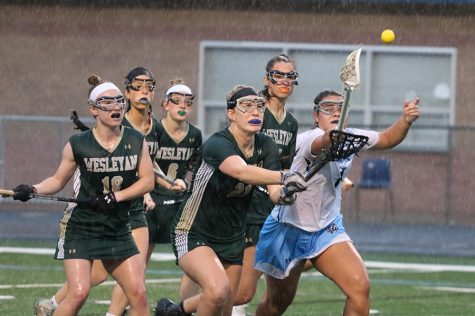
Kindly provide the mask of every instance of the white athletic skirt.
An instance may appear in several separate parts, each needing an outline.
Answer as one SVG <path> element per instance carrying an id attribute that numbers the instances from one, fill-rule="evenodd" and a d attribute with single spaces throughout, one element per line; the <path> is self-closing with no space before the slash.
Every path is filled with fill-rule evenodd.
<path id="1" fill-rule="evenodd" d="M 334 244 L 345 241 L 351 241 L 351 239 L 347 234 L 343 225 L 343 217 L 340 213 L 327 227 L 315 232 L 308 232 L 291 225 L 285 223 L 277 222 L 270 214 L 267 218 L 261 231 L 256 250 L 255 268 L 272 277 L 280 279 L 286 278 L 289 274 L 291 270 L 299 261 L 314 258 L 323 252 L 329 247 Z"/>

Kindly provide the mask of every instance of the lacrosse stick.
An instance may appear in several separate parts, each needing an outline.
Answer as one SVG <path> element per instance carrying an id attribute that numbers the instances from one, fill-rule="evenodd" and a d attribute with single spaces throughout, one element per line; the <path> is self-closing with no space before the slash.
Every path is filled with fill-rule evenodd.
<path id="1" fill-rule="evenodd" d="M 153 163 L 153 167 L 154 175 L 160 178 L 168 183 L 173 186 L 177 185 L 176 184 L 176 182 L 164 174 L 162 170 L 160 168 L 158 164 L 154 161 Z"/>
<path id="2" fill-rule="evenodd" d="M 177 185 L 176 184 L 176 182 L 165 175 L 161 170 L 154 168 L 154 175 L 160 178 L 168 183 L 173 186 Z"/>
<path id="3" fill-rule="evenodd" d="M 63 197 L 46 195 L 32 194 L 30 194 L 30 198 L 38 199 L 55 201 L 66 202 L 79 203 L 80 201 L 79 200 L 75 198 Z M 5 198 L 6 197 L 13 197 L 15 194 L 14 190 L 10 190 L 0 189 L 0 195 Z"/>
<path id="4" fill-rule="evenodd" d="M 342 130 L 347 115 L 349 104 L 350 97 L 351 93 L 359 86 L 360 82 L 360 74 L 359 63 L 361 52 L 361 48 L 360 48 L 350 53 L 347 57 L 345 65 L 341 69 L 340 74 L 340 78 L 343 84 L 345 92 L 345 96 L 337 129 Z"/>
<path id="5" fill-rule="evenodd" d="M 338 130 L 330 132 L 331 147 L 322 151 L 317 157 L 306 169 L 301 175 L 302 175 L 306 182 L 317 173 L 327 162 L 346 158 L 353 154 L 357 153 L 367 142 L 368 138 L 364 136 L 355 135 L 343 132 L 342 133 L 344 123 L 348 112 L 350 95 L 360 84 L 360 78 L 359 61 L 361 52 L 361 48 L 360 48 L 350 53 L 346 59 L 346 63 L 341 67 L 340 76 L 345 92 L 344 103 L 342 107 L 337 129 Z"/>
<path id="6" fill-rule="evenodd" d="M 70 118 L 76 126 L 75 129 L 79 129 L 81 131 L 85 131 L 91 129 L 80 120 L 76 111 L 72 109 Z"/>
<path id="7" fill-rule="evenodd" d="M 347 158 L 350 156 L 359 152 L 363 146 L 367 144 L 368 138 L 365 136 L 352 134 L 337 130 L 332 130 L 329 135 L 331 143 L 330 149 L 323 149 L 321 153 L 317 155 L 317 158 L 308 166 L 304 172 L 300 173 L 304 180 L 307 181 L 311 178 L 328 162 Z"/>

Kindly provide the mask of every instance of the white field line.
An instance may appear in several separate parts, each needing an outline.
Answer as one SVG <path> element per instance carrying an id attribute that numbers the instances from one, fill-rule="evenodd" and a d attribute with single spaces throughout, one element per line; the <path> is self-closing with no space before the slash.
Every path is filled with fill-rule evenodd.
<path id="1" fill-rule="evenodd" d="M 49 255 L 54 255 L 55 253 L 55 249 L 41 248 L 37 248 L 17 247 L 0 247 L 0 253 L 11 253 L 28 254 Z"/>
<path id="2" fill-rule="evenodd" d="M 368 268 L 375 269 L 380 269 L 384 271 L 391 270 L 429 272 L 439 272 L 443 271 L 456 272 L 475 272 L 475 266 L 463 265 L 432 264 L 410 263 L 385 262 L 379 261 L 366 261 L 365 263 Z M 16 253 L 25 254 L 54 255 L 55 249 L 43 248 L 10 247 L 0 247 L 0 253 Z M 0 289 L 23 288 L 57 288 L 63 285 L 60 283 L 54 284 L 30 284 L 0 285 Z M 422 289 L 467 293 L 475 293 L 475 288 L 437 287 L 418 287 Z M 175 260 L 174 254 L 169 253 L 153 253 L 150 260 L 159 261 L 171 261 Z M 146 284 L 176 283 L 180 282 L 180 278 L 171 278 L 167 279 L 147 279 Z M 0 295 L 0 300 L 6 300 L 15 299 L 15 296 L 4 295 Z M 111 286 L 116 283 L 112 281 L 106 281 L 100 286 Z M 320 274 L 317 272 L 304 273 L 309 276 Z M 377 314 L 380 312 L 375 310 L 370 314 Z"/>
<path id="3" fill-rule="evenodd" d="M 55 255 L 55 249 L 43 248 L 37 248 L 17 247 L 0 247 L 0 253 L 11 253 L 26 254 L 49 255 Z M 150 256 L 152 261 L 171 261 L 175 260 L 174 254 L 170 253 L 154 253 Z"/>
<path id="4" fill-rule="evenodd" d="M 365 261 L 366 267 L 368 268 L 398 270 L 409 270 L 427 272 L 475 272 L 475 266 L 467 265 L 459 265 L 437 264 L 415 263 L 381 262 L 383 261 Z M 12 247 L 0 247 L 0 253 L 14 253 L 27 254 L 50 255 L 54 255 L 55 249 L 45 248 Z M 153 253 L 151 257 L 151 261 L 175 261 L 175 256 L 171 253 Z"/>
<path id="5" fill-rule="evenodd" d="M 0 285 L 0 289 L 4 289 L 21 288 L 21 289 L 28 288 L 57 288 L 62 287 L 63 283 L 51 283 L 47 284 L 27 284 L 5 285 Z M 146 284 L 159 284 L 174 283 L 178 283 L 180 282 L 180 278 L 169 278 L 167 279 L 148 279 L 146 280 Z M 106 281 L 102 283 L 98 286 L 111 286 L 115 284 L 115 281 Z"/>
<path id="6" fill-rule="evenodd" d="M 366 266 L 367 268 L 397 270 L 408 270 L 426 272 L 475 272 L 475 266 L 467 265 L 432 264 L 422 263 L 402 263 L 394 262 L 372 261 L 365 261 Z M 54 255 L 55 249 L 45 248 L 12 247 L 0 247 L 0 253 L 36 254 L 41 255 Z M 153 253 L 151 257 L 151 261 L 175 261 L 175 256 L 171 253 Z"/>
<path id="7" fill-rule="evenodd" d="M 402 263 L 394 262 L 372 261 L 364 261 L 367 268 L 397 270 L 407 270 L 431 272 L 475 272 L 475 266 L 467 265 L 432 264 L 422 263 Z M 41 255 L 54 255 L 55 249 L 45 248 L 12 247 L 0 247 L 0 253 L 36 254 Z M 150 260 L 157 261 L 171 261 L 175 260 L 175 256 L 171 253 L 153 253 Z"/>
<path id="8" fill-rule="evenodd" d="M 459 265 L 437 264 L 408 263 L 385 262 L 377 261 L 366 261 L 365 263 L 367 268 L 387 269 L 402 270 L 407 270 L 427 272 L 475 272 L 475 266 L 465 265 Z"/>
<path id="9" fill-rule="evenodd" d="M 431 290 L 444 291 L 448 292 L 467 293 L 475 293 L 475 288 L 467 288 L 449 287 L 442 287 L 438 286 L 440 287 L 417 287 L 421 289 Z"/>

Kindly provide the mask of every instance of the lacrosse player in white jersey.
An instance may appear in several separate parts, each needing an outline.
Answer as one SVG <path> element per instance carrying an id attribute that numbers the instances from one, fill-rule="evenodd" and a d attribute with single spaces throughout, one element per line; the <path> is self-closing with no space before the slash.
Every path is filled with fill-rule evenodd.
<path id="1" fill-rule="evenodd" d="M 339 159 L 329 162 L 307 182 L 308 186 L 306 191 L 299 193 L 294 205 L 277 205 L 267 219 L 262 229 L 257 247 L 255 268 L 266 274 L 267 294 L 257 307 L 256 315 L 282 315 L 294 299 L 300 277 L 307 259 L 311 261 L 314 267 L 338 286 L 347 297 L 342 315 L 368 315 L 370 306 L 369 297 L 370 283 L 364 263 L 345 230 L 342 216 L 340 212 L 341 202 L 342 180 L 349 172 L 354 154 L 345 159 Z M 315 97 L 314 118 L 317 127 L 299 135 L 297 139 L 297 154 L 289 171 L 293 172 L 302 171 L 326 149 L 331 150 L 330 132 L 337 128 L 343 102 L 343 95 L 335 91 L 325 90 Z M 403 112 L 400 118 L 383 132 L 370 131 L 350 128 L 344 128 L 345 135 L 360 135 L 368 140 L 363 149 L 390 149 L 403 141 L 411 125 L 419 116 L 418 97 L 414 100 L 404 102 Z"/>

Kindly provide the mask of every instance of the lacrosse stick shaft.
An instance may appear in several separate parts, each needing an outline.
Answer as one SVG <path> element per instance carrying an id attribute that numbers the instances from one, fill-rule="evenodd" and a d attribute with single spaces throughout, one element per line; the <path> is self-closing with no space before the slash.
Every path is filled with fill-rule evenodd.
<path id="1" fill-rule="evenodd" d="M 311 163 L 308 167 L 302 174 L 303 178 L 306 182 L 312 178 L 317 172 L 325 166 L 328 161 L 326 154 L 321 154 L 325 156 L 324 157 L 318 158 Z"/>
<path id="2" fill-rule="evenodd" d="M 34 194 L 30 194 L 30 198 L 55 201 L 63 202 L 67 202 L 78 203 L 78 199 L 74 198 L 64 197 L 55 196 L 47 195 Z M 11 190 L 0 189 L 0 195 L 4 197 L 10 197 L 14 196 L 15 192 Z"/>
<path id="3" fill-rule="evenodd" d="M 156 161 L 153 161 L 153 167 L 154 175 L 160 178 L 165 181 L 169 184 L 173 186 L 177 185 L 176 184 L 176 182 L 164 174 L 164 173 L 161 169 Z"/>
<path id="4" fill-rule="evenodd" d="M 2 189 L 0 189 L 0 195 L 2 195 L 4 197 L 10 197 L 14 195 L 14 191 L 10 190 Z"/>
<path id="5" fill-rule="evenodd" d="M 175 181 L 166 176 L 165 174 L 158 169 L 155 169 L 154 167 L 154 172 L 155 176 L 159 177 L 160 178 L 168 183 L 173 186 L 177 185 L 176 184 Z"/>
<path id="6" fill-rule="evenodd" d="M 343 130 L 344 123 L 348 112 L 349 103 L 351 92 L 351 88 L 346 89 L 345 87 L 345 95 L 344 102 L 342 107 L 340 116 L 337 128 L 339 131 Z"/>
<path id="7" fill-rule="evenodd" d="M 63 197 L 46 195 L 32 194 L 31 193 L 30 197 L 36 199 L 49 200 L 53 201 L 68 202 L 77 203 L 81 202 L 79 200 L 75 198 Z"/>

